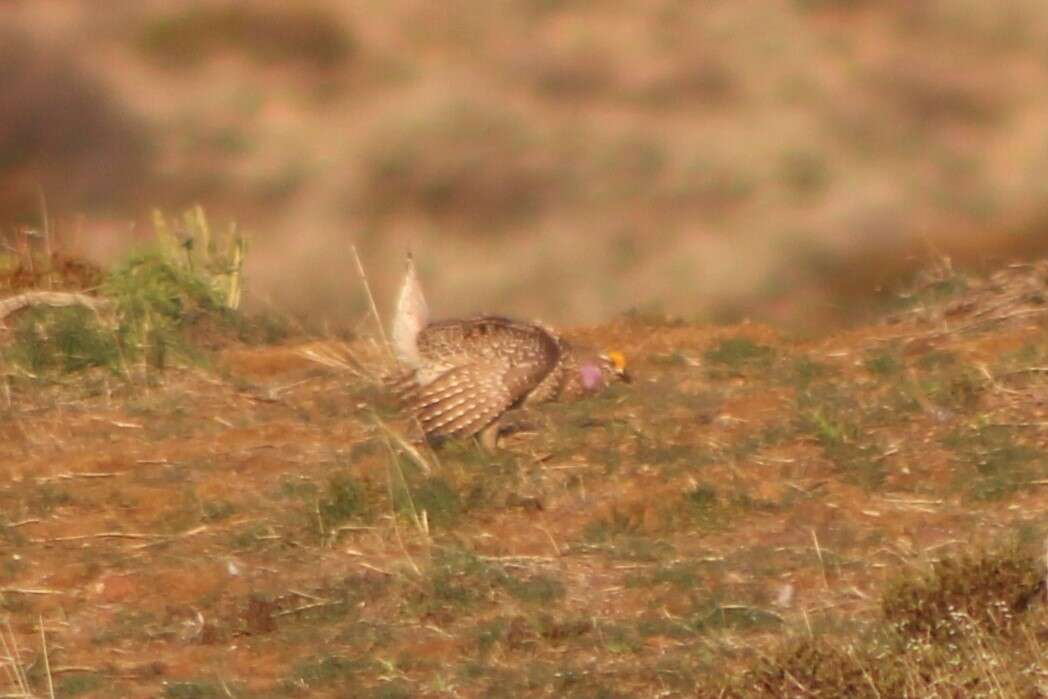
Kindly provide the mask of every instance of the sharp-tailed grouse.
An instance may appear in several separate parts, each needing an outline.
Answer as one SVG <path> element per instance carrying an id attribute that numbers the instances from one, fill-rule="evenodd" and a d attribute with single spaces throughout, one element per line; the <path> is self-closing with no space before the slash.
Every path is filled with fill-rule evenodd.
<path id="1" fill-rule="evenodd" d="M 574 400 L 601 391 L 617 380 L 629 380 L 621 352 L 596 353 L 575 348 L 544 325 L 491 316 L 434 322 L 428 321 L 428 309 L 410 255 L 405 276 L 399 294 L 392 327 L 393 348 L 402 370 L 395 388 L 405 406 L 415 415 L 428 438 L 479 435 L 482 444 L 491 449 L 496 443 L 501 415 L 515 407 L 545 402 Z"/>

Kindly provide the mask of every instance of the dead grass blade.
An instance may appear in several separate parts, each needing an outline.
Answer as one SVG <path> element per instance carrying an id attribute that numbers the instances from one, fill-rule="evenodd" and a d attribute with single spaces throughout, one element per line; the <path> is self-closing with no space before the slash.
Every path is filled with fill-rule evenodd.
<path id="1" fill-rule="evenodd" d="M 397 445 L 415 461 L 427 476 L 432 474 L 433 469 L 429 462 L 416 447 L 409 442 L 406 438 L 397 431 L 390 427 L 376 415 L 372 412 L 372 417 L 376 424 L 388 439 L 392 439 Z M 437 459 L 436 454 L 431 451 L 431 455 L 436 462 Z M 437 464 L 439 467 L 439 460 Z"/>
<path id="2" fill-rule="evenodd" d="M 42 615 L 38 615 L 38 626 L 40 635 L 42 652 L 44 663 L 45 675 L 47 680 L 48 690 L 48 695 L 50 699 L 55 699 L 55 695 L 53 679 L 51 670 L 46 638 L 44 627 L 42 619 Z"/>
<path id="3" fill-rule="evenodd" d="M 383 373 L 381 369 L 373 370 L 363 361 L 359 359 L 347 348 L 343 347 L 337 350 L 333 347 L 322 345 L 315 345 L 297 349 L 296 354 L 315 363 L 330 369 L 347 373 L 372 385 L 382 385 L 381 377 Z"/>
<path id="4" fill-rule="evenodd" d="M 35 291 L 28 291 L 0 300 L 0 321 L 13 313 L 28 307 L 35 306 L 65 307 L 76 306 L 83 306 L 97 313 L 109 309 L 112 305 L 111 301 L 75 292 Z"/>
<path id="5" fill-rule="evenodd" d="M 383 345 L 391 360 L 395 360 L 395 356 L 385 331 L 370 285 L 367 274 L 355 245 L 351 245 L 351 249 L 360 278 L 365 291 L 376 326 Z"/>
<path id="6" fill-rule="evenodd" d="M 32 697 L 25 671 L 18 649 L 17 640 L 11 628 L 9 619 L 4 618 L 4 628 L 0 630 L 0 642 L 4 655 L 0 659 L 0 664 L 2 664 L 10 682 L 19 693 L 8 695 L 12 697 Z"/>

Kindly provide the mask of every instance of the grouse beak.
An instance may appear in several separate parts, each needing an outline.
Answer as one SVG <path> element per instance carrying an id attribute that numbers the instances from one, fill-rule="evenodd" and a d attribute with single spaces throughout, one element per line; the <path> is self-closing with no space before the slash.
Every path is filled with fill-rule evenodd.
<path id="1" fill-rule="evenodd" d="M 626 359 L 622 352 L 617 351 L 611 351 L 601 355 L 601 357 L 613 371 L 617 377 L 626 383 L 631 383 L 631 378 L 626 369 Z"/>

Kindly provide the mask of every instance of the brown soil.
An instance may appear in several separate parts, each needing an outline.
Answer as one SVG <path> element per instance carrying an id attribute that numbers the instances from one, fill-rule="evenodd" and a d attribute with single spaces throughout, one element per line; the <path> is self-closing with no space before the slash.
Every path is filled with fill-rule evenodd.
<path id="1" fill-rule="evenodd" d="M 587 403 L 550 407 L 524 417 L 536 428 L 516 433 L 492 456 L 469 444 L 451 444 L 436 454 L 430 477 L 397 451 L 382 425 L 408 432 L 367 380 L 307 359 L 306 352 L 353 357 L 366 368 L 379 362 L 372 342 L 311 341 L 272 347 L 233 346 L 218 354 L 215 370 L 181 369 L 164 372 L 156 385 L 132 385 L 99 373 L 46 385 L 9 374 L 0 417 L 0 604 L 34 688 L 45 687 L 39 627 L 42 622 L 58 697 L 641 696 L 694 694 L 793 634 L 847 635 L 877 616 L 885 582 L 955 550 L 1044 536 L 1048 515 L 1046 309 L 1020 303 L 1000 284 L 973 292 L 964 321 L 924 308 L 885 323 L 814 341 L 793 341 L 761 325 L 707 327 L 627 320 L 572 332 L 575 340 L 624 350 L 638 381 Z"/>

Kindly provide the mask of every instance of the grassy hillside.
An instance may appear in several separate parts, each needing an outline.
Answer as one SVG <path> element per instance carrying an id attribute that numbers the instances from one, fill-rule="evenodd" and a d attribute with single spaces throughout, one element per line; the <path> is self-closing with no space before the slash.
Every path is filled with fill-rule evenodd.
<path id="1" fill-rule="evenodd" d="M 6 318 L 0 410 L 0 694 L 63 697 L 212 697 L 695 696 L 1041 696 L 1048 693 L 1048 613 L 1044 585 L 1048 508 L 1045 396 L 1048 331 L 1044 265 L 1007 268 L 981 280 L 934 268 L 878 323 L 815 340 L 794 340 L 760 324 L 698 326 L 640 314 L 567 332 L 574 341 L 626 351 L 638 380 L 591 401 L 530 412 L 499 453 L 486 454 L 470 443 L 416 451 L 399 440 L 408 430 L 373 380 L 387 360 L 367 328 L 347 339 L 293 335 L 216 303 L 175 249 L 155 257 L 191 281 L 157 289 L 155 266 L 129 288 L 154 290 L 149 299 L 182 299 L 160 332 L 121 332 L 143 319 L 141 307 L 99 312 L 36 308 Z M 126 265 L 80 285 L 40 260 L 39 284 L 78 289 L 103 300 L 126 298 Z M 5 262 L 7 289 L 26 277 L 23 259 Z M 159 364 L 154 350 L 162 337 L 173 350 Z"/>
<path id="2" fill-rule="evenodd" d="M 489 2 L 394 0 L 378 3 L 193 0 L 184 3 L 112 1 L 104 15 L 89 1 L 8 4 L 0 37 L 0 118 L 0 235 L 19 225 L 41 228 L 41 192 L 46 196 L 56 229 L 98 255 L 111 254 L 148 225 L 147 202 L 175 208 L 195 202 L 241 221 L 258 235 L 249 273 L 274 304 L 347 327 L 346 249 L 356 242 L 381 293 L 395 281 L 404 248 L 414 247 L 434 296 L 450 314 L 481 311 L 477 298 L 561 325 L 605 321 L 632 307 L 698 319 L 738 320 L 744 317 L 810 326 L 877 316 L 874 288 L 892 286 L 941 252 L 970 268 L 989 269 L 1017 256 L 1042 256 L 1048 248 L 1045 218 L 1048 6 L 1039 0 L 875 2 L 835 0 L 699 3 L 676 0 L 496 0 Z"/>

